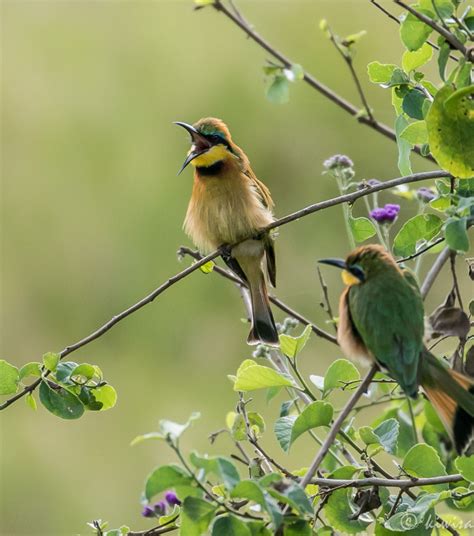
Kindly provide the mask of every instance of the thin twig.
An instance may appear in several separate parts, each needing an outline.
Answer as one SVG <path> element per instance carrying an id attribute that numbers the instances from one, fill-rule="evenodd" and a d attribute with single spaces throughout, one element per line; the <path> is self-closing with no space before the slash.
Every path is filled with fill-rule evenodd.
<path id="1" fill-rule="evenodd" d="M 418 257 L 431 249 L 444 241 L 445 239 L 444 237 L 440 237 L 430 244 L 422 248 L 415 253 L 401 259 L 397 260 L 397 263 L 403 263 Z"/>
<path id="2" fill-rule="evenodd" d="M 406 10 L 419 20 L 429 26 L 438 33 L 446 39 L 452 46 L 458 50 L 469 60 L 468 55 L 468 51 L 464 45 L 459 41 L 455 35 L 441 26 L 435 21 L 430 18 L 422 13 L 418 11 L 411 6 L 406 4 L 401 0 L 394 0 L 395 3 L 400 6 Z"/>
<path id="3" fill-rule="evenodd" d="M 396 487 L 401 489 L 405 489 L 430 485 L 436 485 L 440 484 L 458 482 L 463 480 L 462 474 L 452 474 L 448 475 L 425 478 L 403 479 L 394 479 L 371 477 L 357 480 L 357 479 L 352 480 L 321 478 L 315 478 L 311 479 L 311 483 L 319 486 L 328 488 L 341 487 L 351 487 L 358 488 L 375 486 L 380 487 Z"/>
<path id="4" fill-rule="evenodd" d="M 369 117 L 360 114 L 359 109 L 316 79 L 309 72 L 304 72 L 303 80 L 338 106 L 356 118 L 358 122 L 369 126 L 392 141 L 396 141 L 396 136 L 394 131 L 385 124 L 373 120 Z M 293 65 L 292 61 L 276 49 L 267 41 L 258 34 L 245 20 L 239 10 L 237 15 L 233 9 L 229 9 L 221 0 L 214 0 L 213 6 L 217 11 L 221 12 L 226 16 L 262 48 L 282 63 L 284 67 L 289 68 Z M 434 161 L 432 155 L 422 155 L 420 147 L 414 146 L 413 151 L 429 160 Z"/>
<path id="5" fill-rule="evenodd" d="M 321 448 L 317 454 L 307 472 L 301 482 L 301 485 L 304 489 L 308 483 L 312 480 L 316 472 L 340 430 L 344 421 L 347 417 L 361 396 L 365 393 L 373 378 L 378 370 L 378 366 L 374 364 L 369 371 L 363 381 L 358 388 L 353 394 L 345 406 L 332 425 L 330 430 Z"/>
<path id="6" fill-rule="evenodd" d="M 330 322 L 332 323 L 334 328 L 337 334 L 337 327 L 334 321 L 334 317 L 331 305 L 329 298 L 328 289 L 327 285 L 323 277 L 319 265 L 317 269 L 318 276 L 323 295 L 323 302 L 321 302 L 321 305 L 325 311 L 328 315 Z"/>

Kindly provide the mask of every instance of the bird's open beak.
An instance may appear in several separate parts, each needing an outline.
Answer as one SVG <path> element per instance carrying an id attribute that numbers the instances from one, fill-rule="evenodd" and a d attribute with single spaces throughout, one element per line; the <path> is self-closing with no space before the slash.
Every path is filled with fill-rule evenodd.
<path id="1" fill-rule="evenodd" d="M 320 263 L 325 264 L 337 267 L 345 270 L 347 269 L 347 265 L 344 259 L 330 258 L 328 259 L 322 259 L 317 261 Z"/>
<path id="2" fill-rule="evenodd" d="M 193 126 L 183 122 L 173 122 L 182 127 L 189 132 L 192 142 L 192 146 L 191 150 L 187 156 L 181 168 L 178 173 L 178 176 L 192 160 L 209 150 L 212 145 L 209 141 L 196 130 Z"/>

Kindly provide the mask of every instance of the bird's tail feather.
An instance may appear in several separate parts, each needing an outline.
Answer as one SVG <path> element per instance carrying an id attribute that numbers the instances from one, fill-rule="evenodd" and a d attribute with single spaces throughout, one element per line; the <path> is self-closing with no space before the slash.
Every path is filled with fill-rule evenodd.
<path id="1" fill-rule="evenodd" d="M 260 273 L 257 284 L 250 284 L 250 290 L 252 306 L 252 326 L 247 340 L 248 344 L 253 345 L 261 343 L 273 346 L 279 346 L 279 338 L 278 333 L 270 306 L 264 275 Z"/>
<path id="2" fill-rule="evenodd" d="M 424 350 L 421 361 L 420 382 L 428 398 L 440 417 L 454 443 L 456 449 L 459 454 L 463 453 L 470 445 L 474 437 L 474 382 L 465 376 L 453 370 L 444 367 L 428 350 Z"/>

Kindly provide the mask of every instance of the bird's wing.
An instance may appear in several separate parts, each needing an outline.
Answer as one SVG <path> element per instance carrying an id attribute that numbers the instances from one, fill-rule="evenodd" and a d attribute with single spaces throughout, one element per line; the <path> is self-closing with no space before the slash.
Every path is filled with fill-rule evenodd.
<path id="1" fill-rule="evenodd" d="M 272 210 L 274 205 L 270 192 L 266 185 L 258 179 L 249 165 L 244 167 L 244 173 L 250 180 L 252 186 L 255 190 L 259 197 L 262 203 L 267 209 Z"/>
<path id="2" fill-rule="evenodd" d="M 270 282 L 273 287 L 276 287 L 276 264 L 275 253 L 274 242 L 272 238 L 269 233 L 265 239 L 265 246 L 266 258 L 267 270 Z"/>
<path id="3" fill-rule="evenodd" d="M 355 285 L 350 288 L 349 297 L 350 312 L 356 329 L 365 344 L 379 362 L 410 396 L 416 394 L 418 383 L 418 368 L 423 342 L 424 323 L 423 316 L 423 306 L 419 293 L 415 293 L 410 283 L 398 273 L 393 275 L 381 275 L 382 280 L 372 279 L 360 285 Z"/>

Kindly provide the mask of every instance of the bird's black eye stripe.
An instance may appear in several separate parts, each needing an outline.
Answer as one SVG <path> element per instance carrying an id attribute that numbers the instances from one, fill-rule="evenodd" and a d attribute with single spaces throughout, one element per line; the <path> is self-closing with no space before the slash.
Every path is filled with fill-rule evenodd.
<path id="1" fill-rule="evenodd" d="M 356 265 L 354 265 L 349 267 L 349 271 L 362 282 L 365 280 L 365 274 L 362 268 Z"/>

